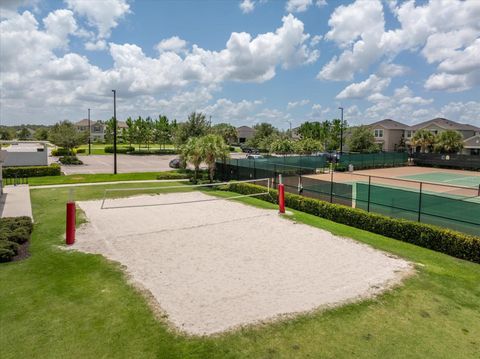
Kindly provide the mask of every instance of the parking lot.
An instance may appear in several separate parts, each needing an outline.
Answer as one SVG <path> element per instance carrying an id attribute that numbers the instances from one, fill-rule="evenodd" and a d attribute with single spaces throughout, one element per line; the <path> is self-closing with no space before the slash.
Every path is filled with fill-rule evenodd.
<path id="1" fill-rule="evenodd" d="M 136 156 L 121 154 L 117 155 L 117 156 L 117 173 L 146 172 L 166 171 L 171 170 L 168 164 L 176 155 L 154 155 Z M 107 173 L 113 173 L 114 165 L 114 155 L 91 155 L 89 156 L 81 156 L 80 158 L 84 164 L 82 165 L 77 165 L 61 166 L 62 170 L 65 174 L 84 174 Z M 56 162 L 59 158 L 51 157 L 52 162 Z"/>

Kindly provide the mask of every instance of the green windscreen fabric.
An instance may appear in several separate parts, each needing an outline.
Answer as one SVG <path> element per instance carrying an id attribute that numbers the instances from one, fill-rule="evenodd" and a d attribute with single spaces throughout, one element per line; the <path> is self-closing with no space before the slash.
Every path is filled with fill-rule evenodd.
<path id="1" fill-rule="evenodd" d="M 400 218 L 417 221 L 420 217 L 420 222 L 436 225 L 456 230 L 475 235 L 480 235 L 480 202 L 459 199 L 428 193 L 422 193 L 421 200 L 419 191 L 387 187 L 376 185 L 370 185 L 370 200 L 369 202 L 368 184 L 364 183 L 356 183 L 356 199 L 355 197 L 356 208 L 362 209 L 396 218 Z"/>
<path id="2" fill-rule="evenodd" d="M 391 167 L 404 165 L 408 160 L 408 154 L 401 152 L 379 152 L 381 153 L 359 154 L 343 154 L 340 159 L 340 164 L 346 168 L 350 164 L 354 165 L 354 169 L 373 168 Z"/>

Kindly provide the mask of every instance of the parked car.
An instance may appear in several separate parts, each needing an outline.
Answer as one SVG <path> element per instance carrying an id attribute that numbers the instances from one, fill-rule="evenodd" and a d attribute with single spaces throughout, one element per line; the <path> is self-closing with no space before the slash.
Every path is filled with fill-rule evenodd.
<path id="1" fill-rule="evenodd" d="M 264 156 L 257 154 L 249 154 L 245 157 L 248 159 L 260 159 L 264 158 Z"/>
<path id="2" fill-rule="evenodd" d="M 176 158 L 172 159 L 169 163 L 169 167 L 172 168 L 176 169 L 180 168 L 180 160 L 179 158 Z"/>

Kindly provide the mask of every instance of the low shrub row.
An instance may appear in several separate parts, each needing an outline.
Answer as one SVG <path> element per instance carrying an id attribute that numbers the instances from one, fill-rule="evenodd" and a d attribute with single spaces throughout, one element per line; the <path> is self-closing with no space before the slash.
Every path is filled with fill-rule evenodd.
<path id="1" fill-rule="evenodd" d="M 59 164 L 53 164 L 49 166 L 38 166 L 16 167 L 3 167 L 2 172 L 4 178 L 27 177 L 32 177 L 55 176 L 61 176 L 61 170 Z"/>
<path id="2" fill-rule="evenodd" d="M 51 155 L 54 156 L 72 156 L 76 155 L 77 152 L 78 154 L 79 149 L 73 149 L 70 151 L 64 148 L 59 147 L 59 148 L 54 149 L 51 151 Z"/>
<path id="3" fill-rule="evenodd" d="M 64 157 L 60 157 L 59 160 L 62 164 L 67 165 L 82 165 L 83 163 L 78 157 L 74 156 L 62 156 Z"/>
<path id="4" fill-rule="evenodd" d="M 174 149 L 149 149 L 151 150 L 144 149 L 140 149 L 142 150 L 137 150 L 134 152 L 129 153 L 129 154 L 134 155 L 149 155 L 156 154 L 154 155 L 171 154 L 178 154 L 179 152 L 178 150 Z"/>
<path id="5" fill-rule="evenodd" d="M 194 171 L 189 169 L 179 169 L 181 170 L 169 171 L 163 172 L 157 175 L 156 180 L 166 179 L 164 180 L 169 179 L 173 180 L 178 179 L 188 179 L 193 180 L 194 175 Z M 209 180 L 209 175 L 207 170 L 200 170 L 197 175 L 197 179 L 200 181 L 204 180 L 205 181 Z"/>
<path id="6" fill-rule="evenodd" d="M 131 146 L 117 146 L 117 153 L 124 154 L 135 151 L 135 148 Z M 107 153 L 114 153 L 114 149 L 113 146 L 105 146 L 104 148 L 104 152 Z"/>
<path id="7" fill-rule="evenodd" d="M 33 229 L 33 223 L 29 217 L 7 217 L 5 218 L 0 218 L 0 262 L 7 262 L 12 260 L 18 253 L 20 245 L 26 243 L 30 238 L 31 233 Z"/>
<path id="8" fill-rule="evenodd" d="M 327 219 L 336 222 L 368 231 L 413 244 L 450 255 L 458 258 L 480 263 L 480 237 L 473 236 L 431 225 L 401 219 L 397 219 L 377 214 L 367 212 L 363 210 L 330 203 L 293 194 L 285 193 L 285 203 L 287 207 Z M 223 189 L 243 194 L 251 194 L 264 192 L 265 188 L 257 185 L 247 184 L 230 184 Z M 270 194 L 261 195 L 257 198 L 273 203 L 277 203 L 278 192 L 272 189 Z"/>

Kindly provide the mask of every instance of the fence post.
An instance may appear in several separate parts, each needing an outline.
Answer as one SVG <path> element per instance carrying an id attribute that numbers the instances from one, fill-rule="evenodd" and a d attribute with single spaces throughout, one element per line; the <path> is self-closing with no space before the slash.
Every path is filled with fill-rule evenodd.
<path id="1" fill-rule="evenodd" d="M 480 198 L 480 183 L 478 189 L 478 194 L 477 194 Z"/>
<path id="2" fill-rule="evenodd" d="M 240 179 L 240 171 L 239 173 L 240 169 L 239 171 L 238 159 L 236 159 L 236 167 L 237 177 L 237 181 L 241 180 Z"/>
<path id="3" fill-rule="evenodd" d="M 330 203 L 333 203 L 333 172 L 334 174 L 333 165 L 331 168 L 331 174 L 330 191 Z"/>
<path id="4" fill-rule="evenodd" d="M 421 214 L 422 198 L 422 194 L 423 182 L 420 182 L 419 195 L 418 213 L 418 222 L 422 221 L 421 220 Z"/>
<path id="5" fill-rule="evenodd" d="M 256 179 L 256 162 L 254 158 L 253 165 L 253 179 Z"/>
<path id="6" fill-rule="evenodd" d="M 371 211 L 370 210 L 370 204 L 371 188 L 371 176 L 369 176 L 368 186 L 368 190 L 367 205 L 367 212 Z"/>

